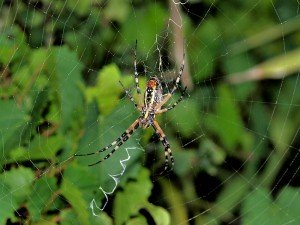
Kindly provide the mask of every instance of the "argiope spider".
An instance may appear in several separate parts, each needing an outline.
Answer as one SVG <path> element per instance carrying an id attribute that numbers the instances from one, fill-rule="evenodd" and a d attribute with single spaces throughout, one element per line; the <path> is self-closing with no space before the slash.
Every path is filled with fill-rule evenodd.
<path id="1" fill-rule="evenodd" d="M 129 91 L 125 89 L 125 88 L 121 82 L 120 83 L 124 90 L 126 94 L 133 103 L 136 109 L 141 112 L 141 116 L 132 123 L 126 131 L 121 134 L 117 139 L 107 146 L 95 152 L 83 154 L 75 154 L 75 156 L 86 156 L 91 155 L 98 154 L 107 150 L 114 146 L 115 146 L 110 153 L 105 156 L 103 160 L 107 159 L 128 140 L 138 127 L 142 127 L 143 129 L 148 128 L 152 126 L 157 134 L 165 149 L 165 166 L 164 171 L 168 170 L 169 162 L 168 164 L 170 158 L 172 165 L 172 169 L 174 165 L 174 160 L 170 146 L 165 134 L 159 125 L 155 118 L 156 115 L 166 112 L 176 107 L 177 104 L 182 100 L 184 96 L 186 91 L 186 87 L 181 91 L 181 95 L 179 99 L 169 107 L 162 108 L 170 99 L 177 88 L 182 76 L 184 68 L 184 54 L 183 59 L 178 75 L 174 81 L 174 85 L 170 92 L 163 94 L 163 89 L 160 80 L 155 76 L 151 77 L 147 82 L 147 87 L 144 93 L 144 102 L 142 106 L 138 105 L 133 98 Z M 141 95 L 141 91 L 140 91 L 138 75 L 136 59 L 136 52 L 137 42 L 136 44 L 135 51 L 134 70 L 135 86 L 138 94 Z M 89 166 L 93 166 L 103 161 L 101 160 L 89 165 Z"/>

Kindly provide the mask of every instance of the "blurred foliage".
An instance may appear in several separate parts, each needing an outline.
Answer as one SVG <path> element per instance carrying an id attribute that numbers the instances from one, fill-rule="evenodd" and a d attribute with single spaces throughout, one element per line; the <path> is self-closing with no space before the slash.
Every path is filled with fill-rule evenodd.
<path id="1" fill-rule="evenodd" d="M 188 64 L 195 87 L 177 108 L 158 118 L 171 144 L 175 159 L 174 171 L 162 176 L 156 175 L 164 160 L 162 147 L 156 140 L 152 130 L 139 131 L 107 161 L 92 167 L 86 166 L 101 159 L 97 156 L 73 158 L 73 154 L 93 152 L 113 141 L 138 117 L 138 113 L 124 94 L 120 81 L 131 90 L 133 86 L 134 43 L 138 40 L 138 66 L 142 90 L 148 75 L 155 74 L 158 61 L 157 46 L 162 46 L 164 57 L 169 59 L 165 63 L 170 71 L 176 67 L 172 53 L 177 43 L 170 40 L 175 33 L 169 25 L 169 6 L 165 1 L 117 0 L 104 1 L 87 0 L 41 1 L 0 1 L 0 163 L 2 168 L 0 176 L 0 224 L 103 224 L 107 225 L 180 224 L 300 224 L 299 211 L 299 123 L 300 83 L 299 78 L 300 58 L 299 41 L 299 4 L 295 1 L 242 1 L 232 0 L 228 1 L 192 0 L 181 6 L 181 12 Z M 93 198 L 100 208 L 106 199 L 99 187 L 111 191 L 116 184 L 110 175 L 122 172 L 120 160 L 128 157 L 125 148 L 130 152 L 131 159 L 126 162 L 126 169 L 114 194 L 109 197 L 108 206 L 95 217 L 89 207 Z M 148 70 L 147 77 L 141 70 L 146 64 Z"/>

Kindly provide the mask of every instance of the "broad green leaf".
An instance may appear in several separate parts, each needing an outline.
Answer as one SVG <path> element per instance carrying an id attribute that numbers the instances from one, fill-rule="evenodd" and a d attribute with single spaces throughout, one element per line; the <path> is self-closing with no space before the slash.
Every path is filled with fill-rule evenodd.
<path id="1" fill-rule="evenodd" d="M 147 205 L 148 199 L 150 195 L 152 187 L 152 183 L 149 177 L 149 171 L 143 168 L 142 168 L 137 176 L 136 181 L 132 181 L 128 182 L 123 191 L 118 192 L 115 198 L 113 211 L 114 211 L 116 225 L 120 225 L 127 221 L 130 217 L 138 215 L 139 210 Z"/>
<path id="2" fill-rule="evenodd" d="M 7 171 L 0 176 L 0 180 L 9 187 L 10 190 L 14 199 L 19 203 L 23 202 L 30 194 L 32 190 L 31 186 L 34 179 L 34 172 L 29 168 L 23 167 L 21 166 L 17 168 L 13 168 L 9 171 Z"/>
<path id="3" fill-rule="evenodd" d="M 166 114 L 168 119 L 172 122 L 173 126 L 185 137 L 189 137 L 197 132 L 200 126 L 201 116 L 199 112 L 199 105 L 197 101 L 196 101 L 192 98 L 187 98 L 172 110 L 167 112 Z M 178 99 L 175 96 L 174 99 Z"/>
<path id="4" fill-rule="evenodd" d="M 178 163 L 175 163 L 174 168 L 174 170 L 176 174 L 184 177 L 186 175 L 190 173 L 191 169 L 194 165 L 198 167 L 196 168 L 200 168 L 201 165 L 198 164 L 198 161 L 194 160 L 197 158 L 197 152 L 192 149 L 187 148 L 189 147 L 184 147 L 182 150 L 178 151 L 174 151 L 174 157 L 176 161 L 177 162 L 184 162 L 179 164 Z M 172 145 L 172 149 L 180 149 L 181 147 L 176 139 L 176 142 L 171 142 L 172 140 L 171 138 L 170 142 L 171 147 Z M 160 154 L 162 154 L 162 150 L 164 149 L 160 149 Z"/>
<path id="5" fill-rule="evenodd" d="M 80 225 L 83 223 L 80 223 L 76 217 L 77 215 L 74 211 L 69 209 L 65 209 L 60 212 L 61 221 L 60 222 L 61 225 Z M 104 212 L 103 211 L 100 215 L 94 216 L 90 210 L 89 215 L 89 224 L 96 225 L 113 225 L 113 220 Z"/>
<path id="6" fill-rule="evenodd" d="M 22 109 L 23 108 L 18 107 L 15 101 L 11 100 L 0 100 L 0 147 L 1 151 L 5 153 L 6 155 L 9 151 L 9 150 L 16 146 L 19 142 L 19 138 L 15 138 L 20 136 L 20 132 L 23 128 L 26 122 L 29 121 L 29 118 Z M 4 156 L 0 158 L 0 162 L 3 163 L 5 159 L 5 154 Z"/>
<path id="7" fill-rule="evenodd" d="M 47 217 L 45 219 L 41 220 L 37 223 L 35 224 L 38 225 L 57 225 L 57 221 L 55 221 L 55 217 L 54 216 L 51 216 Z"/>
<path id="8" fill-rule="evenodd" d="M 239 176 L 238 176 L 231 178 L 227 185 L 224 188 L 219 195 L 216 202 L 216 208 L 212 209 L 212 212 L 214 216 L 218 218 L 222 218 L 223 220 L 228 221 L 231 219 L 234 212 L 239 205 L 240 202 L 244 197 L 247 193 L 250 185 L 247 181 Z"/>
<path id="9" fill-rule="evenodd" d="M 300 193 L 298 188 L 286 187 L 282 189 L 275 201 L 272 201 L 269 191 L 266 189 L 261 188 L 257 188 L 250 193 L 246 198 L 243 205 L 242 210 L 243 217 L 242 218 L 243 224 L 252 225 L 262 224 L 271 225 L 278 225 L 287 224 L 296 225 L 300 224 L 299 208 L 300 208 Z"/>
<path id="10" fill-rule="evenodd" d="M 146 218 L 140 215 L 136 217 L 132 219 L 130 219 L 127 223 L 126 221 L 125 225 L 148 225 Z"/>
<path id="11" fill-rule="evenodd" d="M 100 134 L 100 130 L 98 118 L 99 114 L 98 108 L 96 102 L 97 101 L 92 101 L 91 103 L 87 105 L 84 126 L 84 133 L 82 137 L 79 141 L 78 148 L 78 152 L 76 153 L 83 153 L 92 152 L 99 148 L 100 144 L 107 144 L 105 143 L 101 143 L 101 140 L 98 138 Z M 81 159 L 82 158 L 78 158 L 79 163 Z"/>
<path id="12" fill-rule="evenodd" d="M 110 0 L 107 5 L 107 6 L 104 11 L 104 16 L 109 20 L 114 20 L 120 22 L 124 22 L 126 19 L 128 15 L 131 8 L 130 4 L 132 4 L 127 0 L 120 1 L 118 0 Z"/>
<path id="13" fill-rule="evenodd" d="M 230 90 L 227 86 L 219 86 L 217 92 L 218 92 L 218 96 L 216 104 L 216 115 L 209 115 L 205 121 L 207 127 L 214 131 L 219 137 L 221 142 L 226 148 L 229 152 L 233 153 L 238 144 L 243 137 L 243 123 L 240 114 L 238 106 L 234 99 Z"/>
<path id="14" fill-rule="evenodd" d="M 100 185 L 104 190 L 109 191 L 114 187 L 115 183 L 109 174 L 119 174 L 123 169 L 119 161 L 122 160 L 127 159 L 128 156 L 126 151 L 127 149 L 130 155 L 130 160 L 126 162 L 126 171 L 120 179 L 119 187 L 126 184 L 127 179 L 136 177 L 137 171 L 142 166 L 142 160 L 138 160 L 143 153 L 142 148 L 135 139 L 140 136 L 138 130 L 129 140 L 116 151 L 112 157 L 92 167 L 86 166 L 104 158 L 109 152 L 109 150 L 97 155 L 84 157 L 76 157 L 75 159 L 81 168 L 76 167 L 75 171 L 76 175 L 69 169 L 65 176 L 72 176 L 71 182 L 81 182 L 80 179 L 87 180 L 81 184 L 83 185 L 77 185 L 81 188 L 86 188 L 84 192 L 89 192 L 90 194 L 86 200 L 89 202 L 94 198 L 100 201 L 104 197 L 103 194 L 99 188 Z M 98 116 L 98 112 L 95 104 L 94 103 L 89 106 L 89 110 L 85 127 L 85 133 L 80 142 L 77 153 L 83 153 L 94 152 L 106 146 L 120 136 L 137 117 L 136 112 L 132 104 L 124 104 L 123 100 L 112 113 L 106 117 Z M 91 189 L 95 193 L 90 193 Z"/>
<path id="15" fill-rule="evenodd" d="M 166 209 L 165 209 L 161 207 L 155 206 L 149 203 L 146 208 L 147 208 L 147 210 L 151 215 L 153 219 L 157 225 L 169 225 L 170 223 L 170 216 Z"/>
<path id="16" fill-rule="evenodd" d="M 1 175 L 0 182 L 0 225 L 5 225 L 8 218 L 14 219 L 15 217 L 14 212 L 18 207 L 18 203 L 17 199 L 13 196 L 13 193 L 8 185 L 3 182 L 2 176 Z"/>
<path id="17" fill-rule="evenodd" d="M 165 24 L 168 20 L 168 12 L 163 8 L 161 4 L 155 3 L 157 4 L 149 4 L 147 8 L 141 8 L 132 12 L 128 18 L 128 21 L 123 25 L 121 30 L 122 36 L 126 43 L 132 45 L 137 40 L 141 42 L 138 49 L 146 55 L 151 47 L 152 47 L 156 40 L 156 35 L 161 32 Z M 138 27 L 138 32 L 136 31 Z"/>
<path id="18" fill-rule="evenodd" d="M 221 42 L 219 25 L 215 19 L 211 18 L 209 20 L 205 20 L 201 25 L 194 35 L 192 35 L 191 40 L 190 46 L 188 53 L 190 54 L 192 70 L 194 71 L 193 74 L 194 79 L 198 82 L 201 81 L 210 76 L 212 76 L 216 62 L 216 59 L 220 51 Z"/>
<path id="19" fill-rule="evenodd" d="M 82 116 L 83 106 L 83 97 L 80 88 L 83 88 L 83 84 L 81 76 L 81 71 L 83 67 L 82 63 L 78 59 L 76 53 L 70 50 L 66 47 L 62 47 L 58 48 L 55 48 L 53 54 L 52 52 L 51 58 L 47 63 L 47 69 L 49 76 L 51 80 L 52 88 L 57 91 L 57 95 L 59 100 L 59 107 L 61 114 L 61 123 L 60 129 L 64 131 L 75 123 L 78 123 L 78 119 L 81 114 Z"/>
<path id="20" fill-rule="evenodd" d="M 79 165 L 75 163 L 73 163 L 68 166 L 64 172 L 64 178 L 75 184 L 78 189 L 85 192 L 85 194 L 89 193 L 90 194 L 98 188 L 99 184 L 99 182 L 97 174 L 96 174 L 94 169 L 90 169 L 86 164 Z"/>
<path id="21" fill-rule="evenodd" d="M 76 211 L 75 213 L 74 211 L 70 209 L 65 209 L 67 210 L 64 210 L 60 212 L 61 220 L 61 224 L 64 225 L 79 225 L 81 224 L 77 217 Z"/>
<path id="22" fill-rule="evenodd" d="M 16 61 L 25 54 L 28 50 L 28 48 L 25 42 L 25 36 L 24 34 L 19 27 L 20 26 L 11 26 L 10 28 L 3 31 L 1 31 L 0 40 L 0 65 L 3 64 L 6 66 L 11 63 Z"/>
<path id="23" fill-rule="evenodd" d="M 76 213 L 78 221 L 82 224 L 86 224 L 86 225 L 90 224 L 89 222 L 89 218 L 88 203 L 84 200 L 81 192 L 72 182 L 67 179 L 63 179 L 62 185 L 61 188 L 61 193 L 71 205 L 73 209 Z"/>
<path id="24" fill-rule="evenodd" d="M 185 191 L 181 187 L 180 191 L 173 183 L 168 181 L 168 179 L 161 179 L 160 182 L 162 190 L 161 196 L 162 195 L 169 206 L 175 206 L 176 204 L 176 207 L 170 207 L 169 209 L 171 220 L 171 224 L 179 224 L 183 222 L 181 221 L 187 221 L 189 217 L 187 209 L 185 205 L 184 198 L 182 195 L 182 191 Z M 186 188 L 190 189 L 187 185 L 190 185 L 188 184 L 187 183 L 186 187 Z"/>
<path id="25" fill-rule="evenodd" d="M 106 66 L 101 70 L 99 71 L 97 83 L 95 87 L 88 88 L 86 94 L 87 98 L 89 102 L 93 100 L 95 98 L 97 101 L 101 114 L 108 115 L 116 106 L 119 102 L 118 99 L 123 90 L 119 82 L 121 79 L 121 73 L 118 67 L 114 64 L 111 64 Z"/>
<path id="26" fill-rule="evenodd" d="M 51 202 L 51 197 L 56 197 L 54 196 L 58 195 L 56 182 L 57 182 L 56 178 L 52 177 L 47 177 L 47 175 L 46 175 L 41 178 L 35 181 L 35 182 L 32 188 L 32 192 L 28 200 L 28 202 L 27 206 L 33 222 L 36 222 L 40 220 L 42 221 L 42 215 L 48 210 L 50 206 L 53 202 Z"/>
<path id="27" fill-rule="evenodd" d="M 299 213 L 300 205 L 300 191 L 299 187 L 292 187 L 286 186 L 288 187 L 283 187 L 283 188 L 279 194 L 276 199 L 276 203 L 280 206 L 281 211 L 289 216 L 289 217 L 294 218 L 293 222 L 296 224 L 299 224 L 300 222 L 300 217 Z"/>
<path id="28" fill-rule="evenodd" d="M 251 58 L 251 56 L 245 53 L 243 54 L 237 55 L 231 56 L 233 55 L 229 55 L 229 56 L 224 58 L 223 63 L 223 67 L 226 73 L 226 74 L 230 74 L 245 70 L 250 68 L 255 65 L 255 61 Z"/>
<path id="29" fill-rule="evenodd" d="M 47 137 L 36 135 L 35 137 L 30 144 L 30 145 L 27 149 L 20 147 L 15 149 L 11 151 L 10 156 L 11 160 L 8 161 L 14 163 L 12 162 L 19 161 L 17 162 L 32 160 L 40 160 L 44 159 L 51 160 L 55 160 L 56 154 L 61 148 L 63 144 L 64 140 L 64 137 L 55 135 L 53 136 Z"/>
<path id="30" fill-rule="evenodd" d="M 70 0 L 66 2 L 66 4 L 68 8 L 81 16 L 88 15 L 88 14 L 93 6 L 92 7 L 93 1 L 94 0 L 83 0 L 79 1 L 75 0 Z M 101 0 L 100 2 L 96 2 L 100 4 Z"/>

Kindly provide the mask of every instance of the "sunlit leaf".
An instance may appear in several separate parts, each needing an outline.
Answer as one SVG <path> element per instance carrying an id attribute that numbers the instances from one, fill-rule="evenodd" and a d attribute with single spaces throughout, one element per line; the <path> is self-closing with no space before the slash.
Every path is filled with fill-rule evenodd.
<path id="1" fill-rule="evenodd" d="M 99 110 L 102 114 L 107 115 L 111 112 L 113 108 L 115 108 L 118 103 L 119 96 L 122 92 L 122 88 L 119 82 L 121 79 L 121 73 L 119 69 L 115 64 L 105 66 L 100 72 L 99 71 L 97 83 L 95 87 L 88 88 L 86 94 L 88 101 L 91 101 L 95 98 L 98 104 L 99 108 Z"/>
<path id="2" fill-rule="evenodd" d="M 136 181 L 132 181 L 127 184 L 124 191 L 118 192 L 115 199 L 114 206 L 114 214 L 116 217 L 115 221 L 117 225 L 123 224 L 126 221 L 132 216 L 138 215 L 139 210 L 147 205 L 147 201 L 150 195 L 152 187 L 152 183 L 149 177 L 149 172 L 145 169 L 141 169 Z"/>
<path id="3" fill-rule="evenodd" d="M 268 79 L 281 79 L 296 72 L 300 71 L 300 64 L 298 60 L 300 53 L 300 49 L 296 49 L 278 56 L 277 56 L 266 61 L 245 71 L 232 74 L 228 76 L 228 82 L 236 84 L 237 83 L 259 80 Z"/>
<path id="4" fill-rule="evenodd" d="M 170 223 L 170 216 L 166 209 L 165 209 L 161 207 L 155 206 L 151 204 L 148 204 L 147 206 L 147 210 L 151 215 L 156 224 L 163 225 L 169 225 Z"/>
<path id="5" fill-rule="evenodd" d="M 148 225 L 146 218 L 142 216 L 138 216 L 134 218 L 129 220 L 125 225 Z"/>

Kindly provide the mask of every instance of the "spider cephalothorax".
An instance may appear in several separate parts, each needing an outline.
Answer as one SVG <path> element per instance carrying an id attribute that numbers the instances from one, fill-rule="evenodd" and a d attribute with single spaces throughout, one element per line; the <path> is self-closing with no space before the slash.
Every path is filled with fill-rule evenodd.
<path id="1" fill-rule="evenodd" d="M 162 95 L 162 88 L 159 81 L 157 77 L 151 77 L 148 81 L 146 90 L 144 94 L 144 104 L 142 107 L 142 116 L 140 117 L 140 121 L 142 128 L 147 128 L 152 125 L 155 118 L 155 108 L 160 101 L 161 103 Z"/>
<path id="2" fill-rule="evenodd" d="M 133 122 L 125 132 L 113 142 L 107 146 L 95 152 L 84 154 L 75 154 L 75 156 L 84 156 L 96 154 L 107 150 L 114 146 L 110 153 L 104 157 L 104 160 L 108 159 L 120 146 L 128 140 L 135 130 L 141 127 L 145 129 L 151 126 L 153 127 L 161 142 L 165 148 L 165 171 L 168 167 L 169 158 L 170 159 L 173 167 L 174 163 L 174 158 L 173 158 L 169 143 L 163 131 L 159 125 L 155 118 L 157 114 L 160 114 L 172 109 L 182 100 L 185 93 L 186 87 L 182 92 L 180 98 L 174 103 L 170 106 L 162 108 L 170 99 L 176 90 L 181 79 L 184 67 L 184 56 L 183 61 L 180 68 L 178 75 L 174 81 L 174 85 L 171 90 L 171 91 L 164 94 L 163 91 L 160 80 L 156 76 L 152 77 L 147 81 L 147 85 L 146 89 L 144 93 L 143 105 L 137 104 L 132 96 L 129 91 L 125 89 L 121 82 L 120 82 L 130 100 L 132 101 L 136 109 L 137 109 L 141 112 L 141 116 Z M 135 71 L 134 76 L 135 78 L 136 90 L 139 95 L 141 94 L 140 92 L 138 76 L 136 58 L 136 53 L 135 58 L 134 65 Z M 90 166 L 100 163 L 102 160 L 92 164 Z"/>

